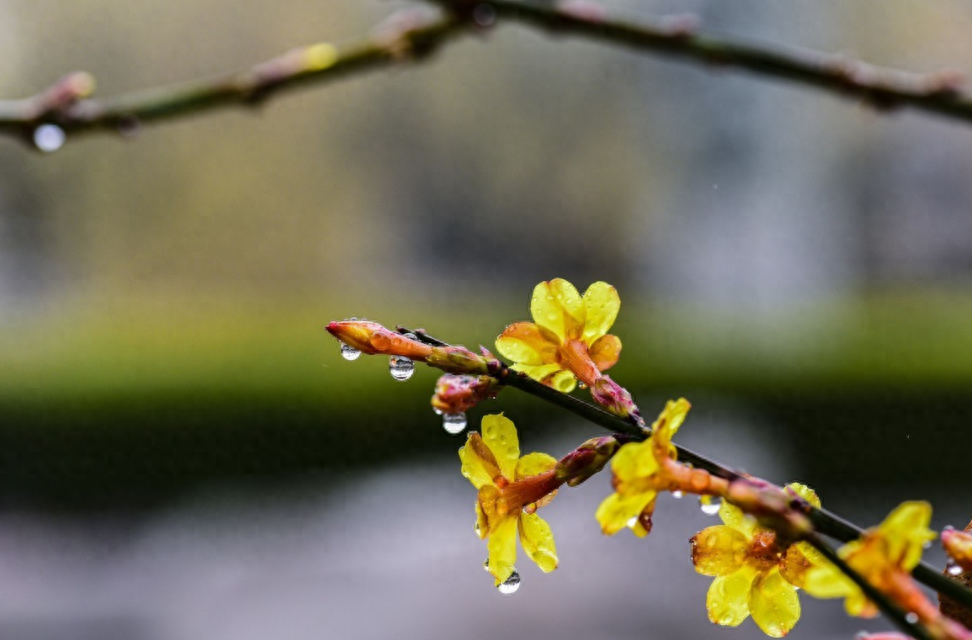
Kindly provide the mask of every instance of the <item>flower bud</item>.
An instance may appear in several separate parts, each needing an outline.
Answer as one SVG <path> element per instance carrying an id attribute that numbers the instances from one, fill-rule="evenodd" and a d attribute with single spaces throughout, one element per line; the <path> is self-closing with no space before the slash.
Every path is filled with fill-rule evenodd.
<path id="1" fill-rule="evenodd" d="M 612 436 L 604 436 L 590 439 L 562 458 L 558 463 L 556 469 L 556 477 L 571 486 L 577 486 L 600 471 L 614 455 L 620 447 L 620 443 Z"/>
<path id="2" fill-rule="evenodd" d="M 635 417 L 640 418 L 640 413 L 631 395 L 626 389 L 615 382 L 608 375 L 601 375 L 590 388 L 591 395 L 597 403 L 616 416 L 623 418 Z"/>
<path id="3" fill-rule="evenodd" d="M 498 381 L 494 377 L 445 374 L 436 382 L 435 394 L 432 398 L 431 403 L 434 409 L 443 413 L 463 413 L 471 409 L 483 400 L 495 398 L 501 388 Z"/>
<path id="4" fill-rule="evenodd" d="M 328 323 L 326 330 L 342 342 L 368 355 L 380 354 L 404 356 L 412 360 L 426 361 L 432 351 L 433 347 L 390 330 L 378 323 L 367 321 L 350 320 Z"/>

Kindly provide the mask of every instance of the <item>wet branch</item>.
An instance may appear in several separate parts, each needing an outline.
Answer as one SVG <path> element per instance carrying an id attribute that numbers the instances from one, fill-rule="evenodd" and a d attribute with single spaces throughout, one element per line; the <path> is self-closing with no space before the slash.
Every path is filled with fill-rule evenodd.
<path id="1" fill-rule="evenodd" d="M 593 404 L 551 388 L 503 365 L 496 377 L 504 385 L 516 388 L 547 402 L 560 407 L 613 433 L 621 433 L 639 440 L 645 440 L 651 432 L 634 426 L 631 422 L 616 416 Z M 961 584 L 948 578 L 928 563 L 922 562 L 911 572 L 914 578 L 937 592 L 945 595 L 972 611 L 972 591 Z M 847 542 L 859 538 L 863 532 L 861 528 L 826 510 L 806 505 L 806 514 L 817 532 L 841 542 Z M 697 468 L 704 469 L 715 476 L 729 480 L 737 479 L 741 475 L 721 464 L 682 446 L 676 445 L 679 460 L 690 463 Z M 414 334 L 418 340 L 437 346 L 448 346 L 448 344 L 420 330 L 411 330 L 404 327 L 397 327 L 398 332 Z"/>

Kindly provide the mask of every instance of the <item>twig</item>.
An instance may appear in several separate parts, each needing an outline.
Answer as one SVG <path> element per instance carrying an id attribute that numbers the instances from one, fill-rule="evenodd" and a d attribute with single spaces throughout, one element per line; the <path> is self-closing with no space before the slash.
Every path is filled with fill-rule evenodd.
<path id="1" fill-rule="evenodd" d="M 69 134 L 95 130 L 114 130 L 123 133 L 139 124 L 234 105 L 250 106 L 259 104 L 283 90 L 329 80 L 410 60 L 423 60 L 443 43 L 467 27 L 449 16 L 415 21 L 359 41 L 337 46 L 325 43 L 299 48 L 243 71 L 216 77 L 149 89 L 104 99 L 87 98 L 94 88 L 94 77 L 84 72 L 70 74 L 45 91 L 27 99 L 0 101 L 0 133 L 19 135 L 29 140 L 37 127 L 43 124 L 55 124 Z"/>
<path id="2" fill-rule="evenodd" d="M 504 365 L 497 378 L 501 383 L 518 389 L 566 410 L 614 433 L 622 433 L 639 440 L 647 438 L 651 431 L 637 429 L 631 423 L 579 398 L 562 393 L 509 368 Z M 972 612 L 972 591 L 961 584 L 950 579 L 924 561 L 911 572 L 915 579 L 938 592 L 948 596 Z M 817 532 L 841 542 L 848 542 L 861 536 L 863 532 L 861 528 L 826 510 L 806 505 L 806 514 Z M 738 473 L 723 465 L 680 445 L 676 445 L 679 459 L 727 480 L 732 480 L 739 477 Z M 424 331 L 411 330 L 400 326 L 396 329 L 402 333 L 414 333 L 419 340 L 438 346 L 449 346 L 445 342 L 431 336 Z"/>

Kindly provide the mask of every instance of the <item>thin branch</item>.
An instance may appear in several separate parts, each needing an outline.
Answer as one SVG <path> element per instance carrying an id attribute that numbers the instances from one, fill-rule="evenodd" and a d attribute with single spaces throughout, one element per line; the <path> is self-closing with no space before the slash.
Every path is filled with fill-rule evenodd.
<path id="1" fill-rule="evenodd" d="M 246 70 L 225 75 L 148 89 L 104 99 L 87 98 L 94 89 L 94 77 L 82 72 L 70 74 L 43 92 L 26 99 L 0 101 L 0 133 L 19 135 L 29 140 L 37 127 L 43 124 L 55 124 L 68 133 L 96 130 L 114 130 L 123 133 L 140 123 L 172 118 L 228 106 L 254 106 L 284 90 L 330 80 L 407 61 L 424 59 L 442 44 L 465 29 L 466 25 L 447 17 L 437 17 L 395 26 L 366 39 L 342 45 L 322 43 L 296 49 Z"/>
<path id="2" fill-rule="evenodd" d="M 613 433 L 621 433 L 639 440 L 646 439 L 651 432 L 639 429 L 629 422 L 577 397 L 562 393 L 537 381 L 522 373 L 514 371 L 504 365 L 496 377 L 501 383 L 518 389 L 556 406 L 560 407 Z M 913 577 L 930 588 L 949 597 L 972 611 L 972 591 L 961 584 L 948 578 L 929 564 L 922 562 L 912 572 Z M 841 542 L 848 542 L 861 537 L 862 529 L 827 510 L 806 505 L 806 514 L 818 532 Z M 679 459 L 707 471 L 715 476 L 731 480 L 740 477 L 737 472 L 690 449 L 676 444 Z M 411 330 L 400 326 L 396 329 L 402 333 L 412 333 L 420 340 L 436 346 L 449 346 L 449 344 L 419 330 Z"/>

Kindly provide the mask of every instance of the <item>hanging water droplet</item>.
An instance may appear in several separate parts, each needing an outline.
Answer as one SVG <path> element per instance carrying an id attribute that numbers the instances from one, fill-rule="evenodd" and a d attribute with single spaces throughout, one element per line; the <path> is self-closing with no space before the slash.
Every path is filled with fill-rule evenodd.
<path id="1" fill-rule="evenodd" d="M 946 571 L 948 575 L 955 576 L 960 576 L 963 572 L 963 568 L 953 560 L 950 559 L 946 565 Z"/>
<path id="2" fill-rule="evenodd" d="M 389 359 L 389 370 L 393 379 L 400 381 L 406 381 L 414 374 L 414 362 L 405 356 L 392 355 Z"/>
<path id="3" fill-rule="evenodd" d="M 355 360 L 361 355 L 361 351 L 358 350 L 351 346 L 347 344 L 341 343 L 341 354 L 343 358 L 349 361 Z"/>
<path id="4" fill-rule="evenodd" d="M 450 434 L 455 435 L 461 433 L 466 427 L 467 423 L 466 414 L 462 412 L 456 413 L 445 413 L 443 416 L 443 428 Z"/>
<path id="5" fill-rule="evenodd" d="M 700 508 L 703 513 L 710 516 L 718 514 L 720 509 L 720 500 L 711 496 L 700 496 Z"/>
<path id="6" fill-rule="evenodd" d="M 440 409 L 436 407 L 433 407 L 433 411 L 435 414 L 440 416 L 443 415 L 443 411 Z"/>
<path id="7" fill-rule="evenodd" d="M 671 492 L 672 497 L 677 499 L 681 499 L 684 495 L 683 491 L 679 490 L 676 490 Z"/>
<path id="8" fill-rule="evenodd" d="M 33 141 L 38 150 L 47 153 L 56 151 L 62 147 L 66 140 L 66 135 L 63 129 L 57 125 L 53 124 L 44 124 L 37 127 L 33 133 Z"/>
<path id="9" fill-rule="evenodd" d="M 914 612 L 910 612 L 905 615 L 905 621 L 910 624 L 914 624 L 918 622 L 919 616 Z"/>
<path id="10" fill-rule="evenodd" d="M 497 586 L 499 592 L 505 595 L 509 595 L 514 593 L 520 588 L 521 578 L 517 571 L 514 569 L 512 573 L 506 581 Z"/>
<path id="11" fill-rule="evenodd" d="M 587 385 L 583 382 L 578 382 L 578 388 L 582 390 L 585 390 L 587 387 Z"/>

